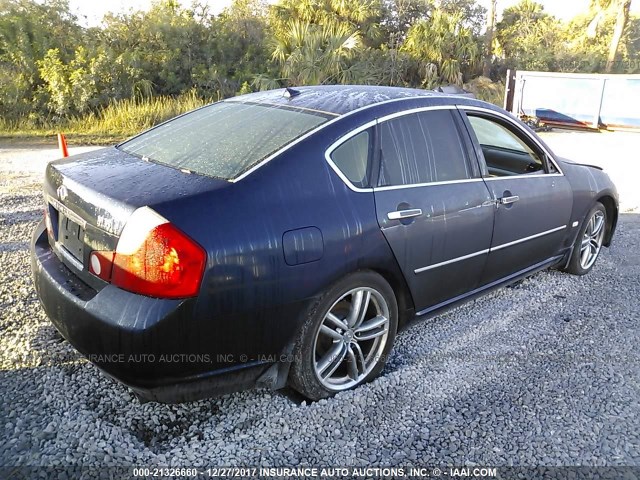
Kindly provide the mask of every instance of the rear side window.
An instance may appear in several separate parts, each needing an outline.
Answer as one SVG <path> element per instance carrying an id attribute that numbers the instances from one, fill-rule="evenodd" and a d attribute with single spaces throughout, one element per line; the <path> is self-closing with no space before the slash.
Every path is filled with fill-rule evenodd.
<path id="1" fill-rule="evenodd" d="M 469 166 L 469 162 L 455 123 L 450 110 L 435 110 L 406 115 L 380 124 L 381 164 L 379 186 L 396 186 L 460 180 L 471 178 L 472 174 Z"/>
<path id="2" fill-rule="evenodd" d="M 368 186 L 368 181 L 371 135 L 370 131 L 366 130 L 357 134 L 343 143 L 332 152 L 331 159 L 337 167 L 354 186 L 362 188 Z"/>
<path id="3" fill-rule="evenodd" d="M 122 144 L 118 148 L 128 153 L 162 164 L 181 169 L 186 169 L 196 173 L 230 180 L 235 178 L 275 152 L 311 130 L 328 121 L 329 115 L 282 106 L 224 101 L 194 111 L 154 128 Z"/>

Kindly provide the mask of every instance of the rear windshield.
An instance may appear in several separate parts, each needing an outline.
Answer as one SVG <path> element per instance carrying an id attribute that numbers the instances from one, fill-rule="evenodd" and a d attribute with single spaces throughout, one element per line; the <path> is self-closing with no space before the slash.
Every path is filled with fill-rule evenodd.
<path id="1" fill-rule="evenodd" d="M 122 151 L 165 165 L 227 180 L 234 179 L 270 155 L 302 135 L 327 121 L 330 115 L 282 106 L 225 101 L 210 105 L 169 121 L 118 146 Z"/>

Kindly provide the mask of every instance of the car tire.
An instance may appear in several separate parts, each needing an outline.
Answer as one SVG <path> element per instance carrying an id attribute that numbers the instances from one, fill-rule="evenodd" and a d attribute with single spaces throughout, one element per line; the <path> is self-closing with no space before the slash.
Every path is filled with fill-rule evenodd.
<path id="1" fill-rule="evenodd" d="M 575 242 L 572 254 L 568 265 L 565 271 L 572 274 L 582 276 L 590 272 L 595 264 L 603 246 L 607 228 L 607 214 L 604 206 L 598 202 L 592 208 L 587 215 L 581 227 Z"/>
<path id="2" fill-rule="evenodd" d="M 398 308 L 393 290 L 383 277 L 374 272 L 362 271 L 348 276 L 327 289 L 310 308 L 298 336 L 294 351 L 294 359 L 289 378 L 290 385 L 301 394 L 312 401 L 332 396 L 341 391 L 354 388 L 375 378 L 383 369 L 395 338 L 398 324 Z"/>

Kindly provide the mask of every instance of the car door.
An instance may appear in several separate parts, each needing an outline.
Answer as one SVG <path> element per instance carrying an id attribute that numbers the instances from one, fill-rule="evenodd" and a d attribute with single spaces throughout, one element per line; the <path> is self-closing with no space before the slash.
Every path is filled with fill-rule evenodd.
<path id="1" fill-rule="evenodd" d="M 481 177 L 479 166 L 469 155 L 470 143 L 467 136 L 459 133 L 465 128 L 455 108 L 435 107 L 379 119 L 377 129 L 379 165 L 374 191 L 378 222 L 404 274 L 418 313 L 425 313 L 433 307 L 444 303 L 478 287 L 490 247 L 494 218 L 494 209 L 490 192 Z"/>
<path id="2" fill-rule="evenodd" d="M 570 184 L 544 148 L 528 132 L 507 116 L 487 110 L 470 107 L 460 107 L 480 159 L 486 183 L 496 204 L 495 224 L 491 249 L 481 284 L 485 285 L 523 271 L 546 261 L 558 254 L 569 229 L 573 198 Z"/>

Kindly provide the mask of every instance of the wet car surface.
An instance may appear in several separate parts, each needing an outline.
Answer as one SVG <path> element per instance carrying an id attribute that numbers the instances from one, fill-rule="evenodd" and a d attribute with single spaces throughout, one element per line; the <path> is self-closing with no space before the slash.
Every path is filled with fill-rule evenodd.
<path id="1" fill-rule="evenodd" d="M 322 398 L 373 379 L 383 367 L 398 328 L 415 316 L 425 317 L 550 266 L 583 275 L 593 268 L 601 248 L 611 243 L 618 215 L 616 188 L 602 170 L 558 159 L 532 131 L 498 108 L 479 101 L 415 90 L 373 87 L 310 87 L 246 95 L 217 103 L 165 123 L 121 145 L 49 164 L 45 181 L 46 218 L 34 234 L 32 249 L 33 272 L 40 300 L 58 331 L 94 363 L 146 399 L 177 402 L 256 386 L 280 388 L 288 383 L 310 399 Z"/>

